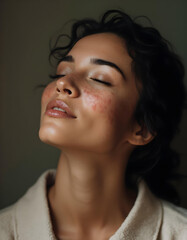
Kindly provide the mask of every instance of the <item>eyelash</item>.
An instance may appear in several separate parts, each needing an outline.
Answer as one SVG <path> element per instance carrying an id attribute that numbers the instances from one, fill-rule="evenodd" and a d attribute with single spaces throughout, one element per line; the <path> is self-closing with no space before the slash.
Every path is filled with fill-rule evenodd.
<path id="1" fill-rule="evenodd" d="M 91 80 L 104 84 L 108 86 L 111 86 L 111 83 L 99 80 L 100 79 L 94 78 L 90 78 Z M 50 78 L 54 79 L 58 79 L 65 76 L 66 75 L 61 74 L 63 75 L 54 74 L 56 75 L 50 75 Z"/>
<path id="2" fill-rule="evenodd" d="M 94 78 L 90 78 L 90 79 L 95 81 L 98 82 L 99 82 L 108 86 L 111 86 L 111 83 L 99 80 L 100 79 Z"/>
<path id="3" fill-rule="evenodd" d="M 53 79 L 58 79 L 65 76 L 66 75 L 61 74 L 63 75 L 54 74 L 56 75 L 50 75 L 50 78 Z"/>

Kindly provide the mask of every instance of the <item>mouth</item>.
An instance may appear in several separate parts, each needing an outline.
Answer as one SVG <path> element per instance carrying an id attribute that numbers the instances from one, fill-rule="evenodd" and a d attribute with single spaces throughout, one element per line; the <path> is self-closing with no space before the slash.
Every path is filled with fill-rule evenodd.
<path id="1" fill-rule="evenodd" d="M 53 100 L 49 102 L 46 108 L 46 110 L 45 114 L 51 117 L 60 118 L 76 118 L 76 117 L 72 112 L 68 105 L 61 100 L 57 99 L 55 100 Z"/>

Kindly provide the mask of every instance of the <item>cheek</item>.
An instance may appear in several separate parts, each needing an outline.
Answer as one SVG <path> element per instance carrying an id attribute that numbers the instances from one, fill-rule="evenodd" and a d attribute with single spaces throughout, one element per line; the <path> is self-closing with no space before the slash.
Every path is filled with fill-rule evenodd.
<path id="1" fill-rule="evenodd" d="M 46 104 L 54 93 L 55 82 L 53 82 L 49 84 L 44 90 L 42 95 L 41 102 L 42 104 Z"/>
<path id="2" fill-rule="evenodd" d="M 106 124 L 109 124 L 112 128 L 116 128 L 116 127 L 120 129 L 128 127 L 130 122 L 132 121 L 132 118 L 134 109 L 134 105 L 132 104 L 132 100 L 130 97 L 126 96 L 126 100 L 117 96 L 114 93 L 110 92 L 104 92 L 102 91 L 98 92 L 93 92 L 93 90 L 88 89 L 84 89 L 84 102 L 86 106 L 90 108 L 92 112 L 106 121 Z"/>
<path id="3" fill-rule="evenodd" d="M 84 92 L 84 98 L 86 106 L 89 106 L 92 110 L 94 112 L 97 114 L 100 114 L 104 116 L 109 122 L 113 123 L 116 110 L 115 105 L 114 97 L 112 93 L 106 93 L 106 94 L 102 92 L 98 93 L 94 93 L 94 92 L 88 89 L 84 89 L 83 94 Z"/>

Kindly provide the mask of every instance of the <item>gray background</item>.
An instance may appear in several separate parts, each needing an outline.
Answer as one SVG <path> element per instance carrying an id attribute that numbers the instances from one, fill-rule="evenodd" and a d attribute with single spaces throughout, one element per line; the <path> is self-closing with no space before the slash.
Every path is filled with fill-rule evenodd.
<path id="1" fill-rule="evenodd" d="M 50 71 L 50 67 L 48 62 L 49 44 L 49 40 L 57 35 L 62 28 L 63 24 L 71 19 L 79 19 L 85 17 L 98 17 L 106 10 L 110 8 L 121 8 L 133 17 L 139 15 L 147 15 L 152 21 L 154 26 L 159 29 L 162 35 L 169 40 L 175 46 L 176 52 L 180 54 L 186 67 L 187 65 L 187 50 L 186 46 L 187 38 L 187 13 L 186 15 L 187 4 L 187 0 L 100 0 L 96 1 L 82 0 L 21 0 L 1 0 L 0 13 L 0 109 L 0 196 L 0 209 L 16 201 L 36 180 L 44 170 L 51 168 L 55 168 L 58 160 L 59 151 L 51 147 L 40 142 L 38 138 L 38 134 L 40 113 L 40 98 L 42 90 L 33 91 L 33 88 L 38 84 L 47 82 Z M 174 148 L 181 154 L 182 160 L 182 164 L 181 169 L 183 173 L 187 173 L 187 126 L 186 122 L 187 114 L 185 111 L 181 126 L 181 131 L 173 143 Z M 182 206 L 187 207 L 187 195 L 186 191 L 187 181 L 183 181 L 178 187 L 182 197 Z"/>

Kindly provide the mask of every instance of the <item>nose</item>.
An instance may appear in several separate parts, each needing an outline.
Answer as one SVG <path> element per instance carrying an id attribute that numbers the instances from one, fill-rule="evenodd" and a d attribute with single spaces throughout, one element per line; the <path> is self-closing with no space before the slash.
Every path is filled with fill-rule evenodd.
<path id="1" fill-rule="evenodd" d="M 70 97 L 74 98 L 78 97 L 80 93 L 78 88 L 74 83 L 72 79 L 68 78 L 65 76 L 61 78 L 59 78 L 56 82 L 56 91 L 58 94 L 67 95 Z"/>

